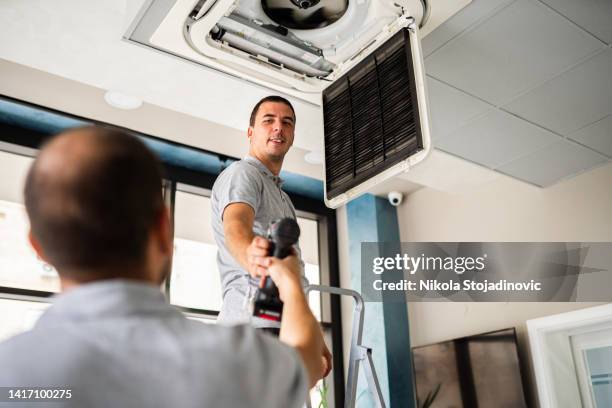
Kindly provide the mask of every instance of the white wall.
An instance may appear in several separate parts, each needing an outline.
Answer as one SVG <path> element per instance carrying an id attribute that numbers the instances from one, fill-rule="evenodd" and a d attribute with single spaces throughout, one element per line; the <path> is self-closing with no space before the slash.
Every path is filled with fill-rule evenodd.
<path id="1" fill-rule="evenodd" d="M 612 241 L 612 162 L 593 170 L 545 189 L 538 188 L 503 176 L 459 194 L 449 194 L 429 188 L 423 188 L 409 195 L 398 209 L 401 237 L 403 241 L 419 240 L 424 241 L 596 241 Z"/>
<path id="2" fill-rule="evenodd" d="M 424 242 L 445 241 L 454 242 L 477 241 L 487 242 L 504 241 L 555 241 L 568 242 L 612 241 L 612 163 L 603 166 L 549 188 L 541 189 L 502 176 L 488 183 L 458 194 L 447 193 L 428 188 L 420 189 L 407 197 L 404 204 L 398 208 L 401 241 L 420 241 Z M 409 313 L 412 347 L 467 335 L 509 327 L 517 327 L 520 351 L 529 373 L 532 373 L 528 348 L 525 320 L 595 305 L 587 303 L 409 303 Z M 534 382 L 532 377 L 527 385 L 528 399 L 535 405 Z"/>

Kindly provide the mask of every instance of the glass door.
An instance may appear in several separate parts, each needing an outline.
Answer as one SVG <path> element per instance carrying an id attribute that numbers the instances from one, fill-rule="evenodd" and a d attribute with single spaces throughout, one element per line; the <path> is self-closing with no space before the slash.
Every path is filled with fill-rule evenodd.
<path id="1" fill-rule="evenodd" d="M 576 367 L 582 401 L 585 408 L 605 408 L 612 407 L 612 328 L 608 329 L 600 330 L 582 334 L 571 337 L 573 355 L 576 363 Z"/>

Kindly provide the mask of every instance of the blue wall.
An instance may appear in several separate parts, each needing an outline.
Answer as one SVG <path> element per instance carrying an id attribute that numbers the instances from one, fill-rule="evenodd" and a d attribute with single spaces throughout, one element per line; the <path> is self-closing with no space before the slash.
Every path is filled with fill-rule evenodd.
<path id="1" fill-rule="evenodd" d="M 405 302 L 385 301 L 387 295 L 383 295 L 382 302 L 366 302 L 365 309 L 363 344 L 371 348 L 375 366 L 385 401 L 389 407 L 416 408 L 413 386 L 407 307 Z M 386 199 L 367 194 L 347 203 L 347 212 L 351 282 L 353 289 L 361 291 L 361 242 L 385 242 L 396 243 L 399 251 L 400 243 L 399 228 L 396 208 L 390 205 Z M 357 408 L 368 408 L 374 406 L 361 370 L 357 391 Z"/>

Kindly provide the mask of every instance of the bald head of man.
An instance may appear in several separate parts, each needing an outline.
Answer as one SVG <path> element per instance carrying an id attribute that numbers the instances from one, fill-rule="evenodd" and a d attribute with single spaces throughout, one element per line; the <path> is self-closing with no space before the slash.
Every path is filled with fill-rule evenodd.
<path id="1" fill-rule="evenodd" d="M 28 173 L 25 190 L 25 203 L 31 226 L 30 240 L 38 255 L 57 269 L 64 287 L 95 280 L 118 278 L 129 278 L 160 283 L 169 269 L 172 246 L 168 215 L 162 200 L 161 169 L 159 162 L 140 140 L 121 132 L 99 127 L 86 127 L 67 131 L 52 138 L 42 149 Z"/>

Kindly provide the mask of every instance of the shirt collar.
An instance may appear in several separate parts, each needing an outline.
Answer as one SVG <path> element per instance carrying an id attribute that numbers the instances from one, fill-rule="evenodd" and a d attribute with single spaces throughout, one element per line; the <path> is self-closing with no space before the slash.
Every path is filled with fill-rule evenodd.
<path id="1" fill-rule="evenodd" d="M 272 180 L 277 186 L 281 187 L 284 182 L 282 178 L 273 174 L 260 160 L 253 156 L 247 155 L 242 159 L 246 162 L 252 165 L 258 169 L 261 173 Z"/>
<path id="2" fill-rule="evenodd" d="M 113 279 L 84 284 L 69 290 L 54 297 L 53 304 L 40 318 L 37 325 L 53 324 L 59 321 L 74 320 L 84 320 L 132 315 L 155 314 L 180 314 L 177 309 L 169 306 L 159 288 L 150 284 L 129 280 Z"/>

